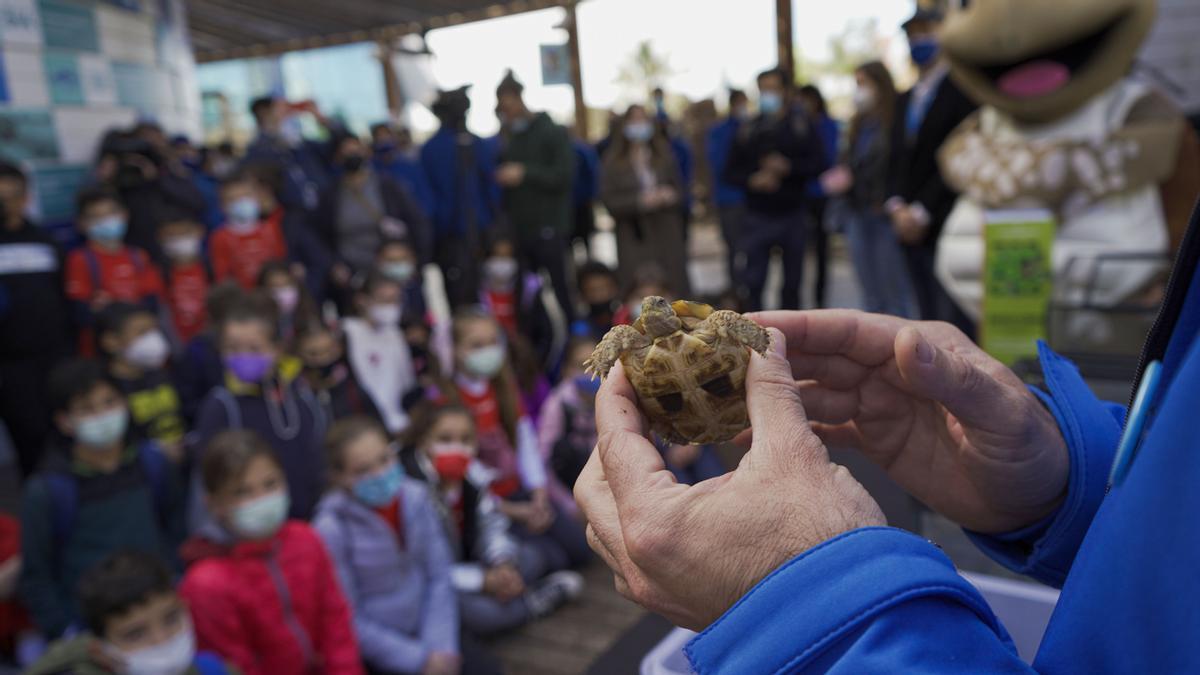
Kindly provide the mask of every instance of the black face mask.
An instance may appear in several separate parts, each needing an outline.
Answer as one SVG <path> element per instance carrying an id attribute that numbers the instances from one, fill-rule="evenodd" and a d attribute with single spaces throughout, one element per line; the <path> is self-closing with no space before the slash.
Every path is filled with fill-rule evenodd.
<path id="1" fill-rule="evenodd" d="M 342 161 L 342 168 L 349 173 L 355 173 L 362 169 L 366 159 L 360 155 L 351 155 L 346 157 Z"/>
<path id="2" fill-rule="evenodd" d="M 320 366 L 306 366 L 306 370 L 311 373 L 324 379 L 329 378 L 337 367 L 342 363 L 342 359 L 336 359 L 328 363 Z"/>
<path id="3" fill-rule="evenodd" d="M 614 312 L 614 306 L 617 304 L 615 300 L 601 303 L 593 303 L 589 304 L 589 310 L 588 317 L 595 319 L 602 319 L 611 318 Z"/>

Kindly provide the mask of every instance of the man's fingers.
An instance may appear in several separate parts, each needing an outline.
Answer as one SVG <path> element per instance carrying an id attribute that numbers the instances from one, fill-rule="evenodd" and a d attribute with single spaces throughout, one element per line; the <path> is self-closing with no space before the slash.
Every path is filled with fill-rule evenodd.
<path id="1" fill-rule="evenodd" d="M 891 358 L 895 334 L 907 322 L 896 317 L 868 314 L 853 310 L 816 310 L 803 312 L 787 311 L 764 312 L 748 315 L 762 326 L 779 328 L 787 339 L 789 354 L 842 355 L 862 364 L 879 365 Z"/>
<path id="2" fill-rule="evenodd" d="M 897 365 L 903 378 L 917 394 L 940 403 L 964 424 L 986 429 L 993 429 L 999 421 L 1012 419 L 1005 413 L 1004 406 L 1012 398 L 1010 389 L 962 355 L 939 347 L 914 327 L 903 328 L 896 336 L 895 347 Z"/>
<path id="3" fill-rule="evenodd" d="M 797 388 L 803 407 L 811 423 L 839 424 L 850 421 L 857 415 L 860 405 L 859 391 L 855 390 L 843 391 L 826 387 L 821 383 L 809 381 L 797 383 Z"/>
<path id="4" fill-rule="evenodd" d="M 620 574 L 628 561 L 616 505 L 605 478 L 598 453 L 593 452 L 577 479 L 574 491 L 575 498 L 587 520 L 587 539 L 591 547 L 615 573 Z"/>
<path id="5" fill-rule="evenodd" d="M 826 355 L 802 353 L 789 349 L 788 359 L 792 367 L 793 377 L 797 380 L 814 380 L 827 387 L 838 389 L 849 389 L 859 386 L 871 373 L 876 366 L 864 364 L 842 355 Z"/>
<path id="6" fill-rule="evenodd" d="M 799 456 L 819 457 L 825 453 L 824 447 L 811 431 L 796 383 L 791 374 L 791 367 L 784 355 L 788 346 L 784 334 L 776 328 L 768 328 L 771 335 L 771 347 L 766 356 L 752 353 L 746 380 L 747 404 L 751 425 L 754 430 L 754 443 L 750 453 L 764 450 L 772 455 L 764 458 L 773 465 L 780 461 L 790 461 Z"/>
<path id="7" fill-rule="evenodd" d="M 602 465 L 604 477 L 621 514 L 635 507 L 648 497 L 652 497 L 655 489 L 676 484 L 673 474 L 667 471 L 661 455 L 644 435 L 642 417 L 636 405 L 636 396 L 618 363 L 609 373 L 596 398 L 598 442 L 596 452 Z"/>

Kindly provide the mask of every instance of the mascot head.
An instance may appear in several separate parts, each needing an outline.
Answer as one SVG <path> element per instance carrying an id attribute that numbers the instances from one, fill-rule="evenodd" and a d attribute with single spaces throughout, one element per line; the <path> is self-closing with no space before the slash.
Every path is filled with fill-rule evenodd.
<path id="1" fill-rule="evenodd" d="M 1050 122 L 1072 112 L 1127 74 L 1140 46 L 1153 25 L 1157 7 L 1156 0 L 974 0 L 964 9 L 950 14 L 942 28 L 941 45 L 955 79 L 968 95 L 981 103 L 992 106 L 1021 121 L 1031 123 Z"/>

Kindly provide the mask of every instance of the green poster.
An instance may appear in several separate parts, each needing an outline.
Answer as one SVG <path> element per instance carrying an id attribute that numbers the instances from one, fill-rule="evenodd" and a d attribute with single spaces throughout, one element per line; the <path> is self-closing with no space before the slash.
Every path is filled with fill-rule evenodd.
<path id="1" fill-rule="evenodd" d="M 91 7 L 63 0 L 40 0 L 39 7 L 42 24 L 44 43 L 47 48 L 59 48 L 82 51 L 99 52 L 99 42 L 95 18 Z"/>
<path id="2" fill-rule="evenodd" d="M 52 102 L 58 105 L 84 105 L 84 97 L 78 63 L 75 54 L 55 52 L 46 52 L 43 57 L 45 69 L 45 75 Z"/>
<path id="3" fill-rule="evenodd" d="M 40 218 L 43 222 L 54 223 L 70 221 L 74 214 L 74 200 L 77 193 L 88 178 L 88 166 L 58 165 L 56 166 L 43 166 L 35 169 L 34 174 Z"/>
<path id="4" fill-rule="evenodd" d="M 57 137 L 53 119 L 50 111 L 43 109 L 20 110 L 8 109 L 0 109 L 0 152 L 11 161 L 56 159 L 58 155 Z"/>
<path id="5" fill-rule="evenodd" d="M 1008 365 L 1029 357 L 1036 357 L 1036 341 L 1046 337 L 1046 320 L 1052 293 L 1053 274 L 1051 257 L 1056 225 L 1053 214 L 1047 210 L 1030 210 L 987 211 L 985 231 L 985 257 L 983 275 L 983 317 L 980 333 L 983 348 L 994 357 Z"/>

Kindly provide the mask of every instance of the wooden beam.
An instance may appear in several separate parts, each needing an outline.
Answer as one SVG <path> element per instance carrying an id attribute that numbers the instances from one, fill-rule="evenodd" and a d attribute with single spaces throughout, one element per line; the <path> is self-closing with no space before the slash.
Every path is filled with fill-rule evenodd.
<path id="1" fill-rule="evenodd" d="M 576 132 L 579 138 L 588 139 L 588 113 L 584 98 L 576 10 L 577 0 L 571 0 L 565 5 L 566 15 L 564 26 L 568 35 L 568 48 L 572 85 L 574 94 L 575 120 Z"/>
<path id="2" fill-rule="evenodd" d="M 795 66 L 792 9 L 792 0 L 776 0 L 777 43 L 778 65 L 794 77 Z"/>

